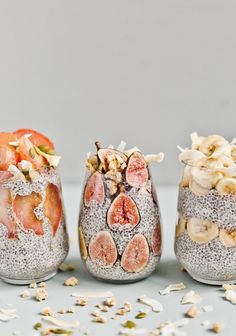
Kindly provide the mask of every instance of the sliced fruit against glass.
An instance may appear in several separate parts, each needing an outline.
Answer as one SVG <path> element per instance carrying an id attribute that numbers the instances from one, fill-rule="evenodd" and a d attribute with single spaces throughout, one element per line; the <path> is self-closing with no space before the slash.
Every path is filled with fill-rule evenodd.
<path id="1" fill-rule="evenodd" d="M 131 186 L 137 188 L 139 188 L 143 186 L 147 183 L 149 177 L 149 173 L 148 171 L 146 162 L 143 155 L 139 152 L 134 152 L 129 158 L 125 174 L 127 183 Z"/>
<path id="2" fill-rule="evenodd" d="M 226 247 L 235 247 L 236 245 L 236 229 L 232 230 L 227 230 L 221 229 L 219 234 L 219 238 L 222 244 Z"/>
<path id="3" fill-rule="evenodd" d="M 0 170 L 6 170 L 8 169 L 10 165 L 16 165 L 18 160 L 17 159 L 18 157 L 17 153 L 13 147 L 7 146 L 0 146 Z"/>
<path id="4" fill-rule="evenodd" d="M 138 209 L 133 199 L 128 195 L 122 192 L 114 199 L 107 213 L 107 221 L 108 225 L 112 228 L 116 225 L 120 224 L 121 225 L 131 225 L 134 227 L 139 223 L 140 219 L 140 217 Z"/>
<path id="5" fill-rule="evenodd" d="M 223 195 L 227 194 L 236 195 L 236 179 L 234 178 L 227 177 L 223 178 L 217 183 L 216 188 L 219 194 Z"/>
<path id="6" fill-rule="evenodd" d="M 0 132 L 0 146 L 2 146 L 11 145 L 8 143 L 12 142 L 15 142 L 17 139 L 16 135 L 14 133 L 6 132 Z"/>
<path id="7" fill-rule="evenodd" d="M 46 147 L 50 149 L 55 149 L 53 142 L 47 137 L 43 134 L 37 131 L 30 129 L 19 129 L 13 132 L 18 139 L 25 135 L 27 135 L 31 134 L 30 139 L 31 142 L 36 146 L 42 146 Z"/>
<path id="8" fill-rule="evenodd" d="M 42 156 L 38 154 L 35 148 L 35 145 L 31 142 L 27 136 L 22 136 L 19 140 L 19 144 L 18 149 L 19 155 L 21 160 L 25 160 L 31 162 L 31 163 L 34 169 L 40 169 L 47 164 L 45 160 Z"/>
<path id="9" fill-rule="evenodd" d="M 7 170 L 10 165 L 16 165 L 18 161 L 18 155 L 14 147 L 15 146 L 12 146 L 8 143 L 16 141 L 16 137 L 14 134 L 10 133 L 1 132 L 0 135 L 0 170 Z"/>
<path id="10" fill-rule="evenodd" d="M 158 222 L 154 227 L 151 238 L 151 248 L 155 256 L 160 255 L 161 251 L 162 243 L 161 230 L 161 226 L 159 220 Z"/>
<path id="11" fill-rule="evenodd" d="M 12 203 L 10 191 L 7 189 L 3 189 L 3 187 L 0 191 L 0 210 L 1 208 L 0 215 L 0 223 L 1 223 L 7 227 L 8 233 L 8 238 L 17 238 L 16 227 L 16 223 L 9 217 L 8 210 Z"/>
<path id="12" fill-rule="evenodd" d="M 34 211 L 36 207 L 38 207 L 41 202 L 42 204 L 42 198 L 40 194 L 33 192 L 29 195 L 25 196 L 16 195 L 16 196 L 13 200 L 13 212 L 14 210 L 16 216 L 25 230 L 32 230 L 37 235 L 43 235 L 44 233 L 43 229 L 42 220 L 39 220 L 36 216 Z"/>
<path id="13" fill-rule="evenodd" d="M 179 214 L 178 222 L 176 226 L 176 230 L 175 233 L 176 237 L 179 237 L 186 229 L 187 220 L 184 218 L 182 214 Z"/>
<path id="14" fill-rule="evenodd" d="M 117 169 L 121 168 L 123 169 L 126 165 L 127 157 L 125 154 L 118 150 L 107 148 L 102 148 L 98 150 L 97 154 L 99 159 L 102 164 L 102 166 L 106 172 L 109 169 Z"/>
<path id="15" fill-rule="evenodd" d="M 79 242 L 80 252 L 82 259 L 86 260 L 88 255 L 87 250 L 86 244 L 82 228 L 80 226 L 78 230 L 79 232 Z"/>
<path id="16" fill-rule="evenodd" d="M 125 249 L 121 259 L 121 265 L 126 272 L 140 272 L 147 265 L 149 258 L 149 247 L 146 238 L 141 234 L 135 234 L 131 240 L 130 240 Z"/>
<path id="17" fill-rule="evenodd" d="M 202 244 L 207 243 L 214 239 L 218 236 L 219 232 L 218 226 L 214 223 L 210 221 L 192 217 L 188 220 L 187 225 L 187 230 L 188 234 L 193 241 L 199 244 Z"/>
<path id="18" fill-rule="evenodd" d="M 53 235 L 55 236 L 59 227 L 62 215 L 62 203 L 60 195 L 60 191 L 58 187 L 52 183 L 49 183 L 46 189 L 46 198 L 44 204 L 44 213 L 47 218 L 48 218 L 52 227 Z"/>
<path id="19" fill-rule="evenodd" d="M 105 197 L 105 192 L 102 174 L 100 172 L 96 171 L 89 177 L 85 187 L 84 194 L 84 203 L 86 206 L 90 206 L 91 202 L 94 201 L 98 202 L 100 205 L 103 204 Z"/>
<path id="20" fill-rule="evenodd" d="M 117 258 L 117 249 L 114 241 L 110 233 L 106 230 L 98 232 L 96 236 L 90 240 L 89 247 L 89 254 L 92 260 L 95 261 L 99 261 L 103 263 L 104 265 L 111 266 L 116 262 Z"/>
<path id="21" fill-rule="evenodd" d="M 11 172 L 7 171 L 0 171 L 0 183 L 4 182 L 14 176 L 13 175 Z"/>

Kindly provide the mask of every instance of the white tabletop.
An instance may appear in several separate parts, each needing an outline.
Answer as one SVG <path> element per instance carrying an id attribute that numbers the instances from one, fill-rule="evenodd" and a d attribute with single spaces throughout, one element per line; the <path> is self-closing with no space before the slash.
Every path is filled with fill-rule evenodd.
<path id="1" fill-rule="evenodd" d="M 90 314 L 95 308 L 96 303 L 102 302 L 102 299 L 90 299 L 86 307 L 76 306 L 75 314 L 68 314 L 58 317 L 69 321 L 79 320 L 83 329 L 88 329 L 91 335 L 100 336 L 108 336 L 117 335 L 122 327 L 121 323 L 127 320 L 135 321 L 137 327 L 144 328 L 150 331 L 156 327 L 162 322 L 168 320 L 175 321 L 183 318 L 190 305 L 180 305 L 180 301 L 183 295 L 192 289 L 204 299 L 196 305 L 199 309 L 205 305 L 212 305 L 215 309 L 211 312 L 199 314 L 196 318 L 189 320 L 189 324 L 181 330 L 185 330 L 189 336 L 211 335 L 209 328 L 201 325 L 201 321 L 220 322 L 224 323 L 225 328 L 221 335 L 235 336 L 236 321 L 235 317 L 236 307 L 224 299 L 224 292 L 218 287 L 210 286 L 198 283 L 190 278 L 187 273 L 180 271 L 180 267 L 175 257 L 173 249 L 173 243 L 176 218 L 177 187 L 158 187 L 158 194 L 163 220 L 162 225 L 164 236 L 164 247 L 161 261 L 156 271 L 148 279 L 132 284 L 118 285 L 97 281 L 86 272 L 80 260 L 77 238 L 77 224 L 81 187 L 74 185 L 64 185 L 64 192 L 67 220 L 67 224 L 71 242 L 71 247 L 67 262 L 75 264 L 76 268 L 75 272 L 66 273 L 60 272 L 52 279 L 47 282 L 47 288 L 49 296 L 46 302 L 36 302 L 33 297 L 29 299 L 24 299 L 19 296 L 27 286 L 18 286 L 1 283 L 0 308 L 9 308 L 9 305 L 17 309 L 18 318 L 10 321 L 0 323 L 0 336 L 10 336 L 14 334 L 28 336 L 36 335 L 33 326 L 36 322 L 42 322 L 40 313 L 43 308 L 49 306 L 55 311 L 63 308 L 67 309 L 74 305 L 76 300 L 69 294 L 79 291 L 112 291 L 117 299 L 117 306 L 112 308 L 108 312 L 102 314 L 108 317 L 108 323 L 102 324 L 91 322 L 93 318 Z M 151 312 L 143 319 L 138 320 L 134 318 L 139 309 L 147 307 L 136 301 L 143 293 L 163 303 L 164 310 L 160 313 Z M 188 288 L 178 292 L 174 292 L 162 297 L 158 292 L 169 284 L 183 282 Z M 121 307 L 125 301 L 130 301 L 134 309 L 124 316 L 119 316 L 117 320 L 109 318 L 116 313 L 117 307 Z M 80 279 L 80 285 L 74 288 L 63 286 L 64 280 L 73 275 Z M 80 331 L 74 335 L 83 335 Z M 30 288 L 31 293 L 35 291 Z"/>

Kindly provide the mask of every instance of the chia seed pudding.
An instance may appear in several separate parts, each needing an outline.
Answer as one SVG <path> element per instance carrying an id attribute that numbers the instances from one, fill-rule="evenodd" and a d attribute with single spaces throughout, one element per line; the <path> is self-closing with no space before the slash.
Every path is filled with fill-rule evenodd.
<path id="1" fill-rule="evenodd" d="M 223 138 L 219 136 L 199 137 L 195 134 L 192 134 L 193 139 L 192 149 L 183 151 L 180 155 L 180 160 L 185 162 L 184 173 L 179 187 L 178 208 L 178 212 L 179 216 L 176 228 L 175 251 L 177 257 L 181 264 L 192 277 L 197 280 L 206 283 L 219 285 L 227 282 L 232 283 L 236 282 L 236 190 L 235 147 L 234 143 L 229 143 Z"/>
<path id="2" fill-rule="evenodd" d="M 24 134 L 20 134 L 14 144 L 14 149 L 19 155 L 19 161 L 14 164 L 10 164 L 7 171 L 0 170 L 0 277 L 5 281 L 16 284 L 25 284 L 46 280 L 56 274 L 57 269 L 67 256 L 69 247 L 61 192 L 60 178 L 56 169 L 46 160 L 42 160 L 43 166 L 35 168 L 41 158 L 29 154 L 28 160 L 21 160 L 22 150 L 20 143 L 23 137 L 31 147 L 37 149 L 36 144 L 37 140 L 45 144 L 44 140 L 38 132 L 31 130 L 19 130 L 22 131 L 32 131 L 30 138 Z M 56 159 L 54 154 L 48 154 L 44 148 L 45 154 L 50 156 L 47 160 L 54 160 L 54 164 Z M 1 132 L 0 134 L 0 144 L 1 142 Z"/>
<path id="3" fill-rule="evenodd" d="M 113 282 L 133 282 L 147 277 L 154 271 L 160 259 L 161 253 L 161 221 L 159 208 L 155 193 L 150 176 L 148 165 L 148 157 L 143 156 L 137 148 L 127 151 L 119 146 L 118 150 L 111 148 L 101 148 L 98 144 L 97 155 L 89 155 L 86 164 L 88 169 L 81 203 L 79 221 L 79 236 L 81 256 L 85 266 L 94 277 Z M 152 156 L 152 160 L 161 161 L 163 155 Z"/>

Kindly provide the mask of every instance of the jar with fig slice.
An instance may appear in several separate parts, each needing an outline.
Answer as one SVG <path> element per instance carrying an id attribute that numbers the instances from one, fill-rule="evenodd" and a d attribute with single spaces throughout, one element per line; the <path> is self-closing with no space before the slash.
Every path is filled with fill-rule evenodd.
<path id="1" fill-rule="evenodd" d="M 117 283 L 124 283 L 137 281 L 148 277 L 155 269 L 160 259 L 162 246 L 160 212 L 155 188 L 151 179 L 149 163 L 153 161 L 161 162 L 163 158 L 163 153 L 144 156 L 137 147 L 125 151 L 125 143 L 123 142 L 116 148 L 111 147 L 103 148 L 96 142 L 97 153 L 88 155 L 86 162 L 87 171 L 81 201 L 78 232 L 81 258 L 86 268 L 91 275 L 101 280 Z"/>
<path id="2" fill-rule="evenodd" d="M 220 285 L 227 282 L 232 283 L 236 282 L 236 162 L 234 154 L 236 148 L 234 142 L 229 142 L 221 136 L 217 135 L 211 135 L 206 137 L 200 136 L 196 133 L 191 134 L 192 144 L 191 149 L 183 149 L 179 147 L 181 151 L 179 158 L 184 165 L 183 174 L 179 186 L 178 209 L 178 221 L 176 226 L 175 243 L 175 252 L 178 259 L 190 276 L 196 280 L 207 284 Z"/>
<path id="3" fill-rule="evenodd" d="M 0 133 L 0 246 L 0 278 L 7 282 L 14 284 L 27 284 L 33 281 L 40 282 L 55 276 L 58 268 L 68 254 L 68 239 L 64 214 L 60 178 L 57 169 L 60 157 L 56 156 L 53 143 L 45 136 L 37 131 L 26 129 L 22 129 L 11 133 Z"/>

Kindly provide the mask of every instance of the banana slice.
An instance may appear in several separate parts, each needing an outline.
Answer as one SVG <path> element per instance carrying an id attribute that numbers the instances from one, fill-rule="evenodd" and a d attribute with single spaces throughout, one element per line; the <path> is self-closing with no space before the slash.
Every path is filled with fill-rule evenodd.
<path id="1" fill-rule="evenodd" d="M 217 183 L 216 188 L 218 192 L 219 193 L 224 195 L 225 194 L 229 194 L 236 195 L 236 179 L 231 177 L 227 177 L 223 178 Z"/>
<path id="2" fill-rule="evenodd" d="M 183 233 L 184 232 L 186 228 L 186 224 L 187 222 L 185 218 L 180 214 L 179 216 L 178 223 L 176 226 L 176 237 L 179 237 L 181 233 Z"/>
<path id="3" fill-rule="evenodd" d="M 197 150 L 193 149 L 184 149 L 179 155 L 179 160 L 184 162 L 193 163 L 197 162 L 202 159 L 205 158 L 205 155 L 201 152 Z"/>
<path id="4" fill-rule="evenodd" d="M 205 138 L 206 137 L 200 136 L 199 136 L 197 132 L 194 132 L 190 134 L 190 136 L 192 143 L 192 147 L 191 145 L 192 149 L 200 150 L 199 149 L 199 148 L 202 142 Z"/>
<path id="5" fill-rule="evenodd" d="M 201 186 L 192 178 L 190 178 L 189 183 L 189 188 L 195 195 L 199 196 L 203 196 L 209 192 L 211 190 L 206 188 L 205 188 Z"/>
<path id="6" fill-rule="evenodd" d="M 191 167 L 188 165 L 187 164 L 184 168 L 182 178 L 180 182 L 180 187 L 188 187 L 189 185 L 190 180 L 191 176 Z"/>
<path id="7" fill-rule="evenodd" d="M 191 239 L 195 242 L 199 244 L 202 244 L 207 243 L 217 237 L 219 232 L 218 227 L 216 224 L 211 222 L 207 220 L 203 220 L 198 218 L 192 218 L 188 219 L 187 226 L 187 231 Z"/>
<path id="8" fill-rule="evenodd" d="M 222 244 L 226 247 L 235 247 L 236 245 L 236 228 L 235 230 L 227 231 L 223 229 L 221 229 L 219 234 L 219 238 Z"/>
<path id="9" fill-rule="evenodd" d="M 203 188 L 210 189 L 212 189 L 217 183 L 222 175 L 218 172 L 211 169 L 195 167 L 192 167 L 191 172 L 192 177 L 195 182 Z"/>
<path id="10" fill-rule="evenodd" d="M 223 147 L 229 144 L 228 141 L 225 140 L 224 137 L 217 135 L 210 135 L 203 140 L 199 148 L 199 150 L 203 153 L 208 156 L 214 155 L 215 151 L 222 147 Z M 226 147 L 225 150 L 226 151 L 230 148 Z M 218 152 L 215 153 L 218 154 Z"/>

